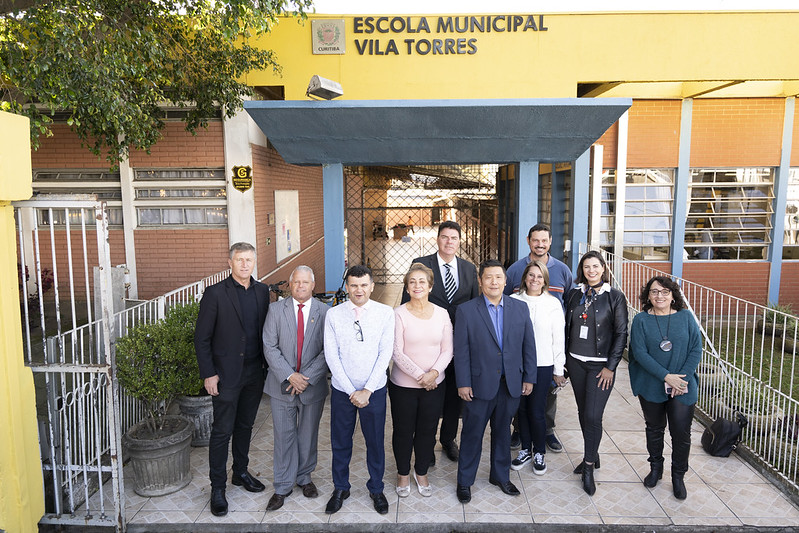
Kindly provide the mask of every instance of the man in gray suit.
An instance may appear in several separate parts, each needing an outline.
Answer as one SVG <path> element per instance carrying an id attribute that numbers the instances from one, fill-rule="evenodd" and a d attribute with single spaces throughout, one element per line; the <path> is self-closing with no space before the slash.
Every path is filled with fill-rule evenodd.
<path id="1" fill-rule="evenodd" d="M 317 449 L 318 429 L 328 389 L 326 378 L 327 367 L 324 355 L 324 319 L 329 307 L 312 298 L 315 283 L 313 271 L 308 266 L 298 266 L 289 277 L 291 297 L 273 304 L 266 319 L 263 332 L 264 352 L 269 368 L 264 391 L 270 396 L 274 436 L 274 492 L 267 505 L 267 512 L 283 507 L 284 499 L 291 494 L 295 483 L 301 488 L 305 497 L 316 498 L 319 492 L 310 477 L 317 464 Z"/>

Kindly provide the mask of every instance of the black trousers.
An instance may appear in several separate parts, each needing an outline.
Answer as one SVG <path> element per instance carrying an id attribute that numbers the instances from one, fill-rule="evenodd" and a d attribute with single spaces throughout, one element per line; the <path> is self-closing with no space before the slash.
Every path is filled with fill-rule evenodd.
<path id="1" fill-rule="evenodd" d="M 442 418 L 439 436 L 439 440 L 442 444 L 454 441 L 457 435 L 463 402 L 458 395 L 454 366 L 454 361 L 451 361 L 445 371 L 445 378 L 444 382 L 445 386 L 443 408 L 441 412 Z"/>
<path id="2" fill-rule="evenodd" d="M 672 441 L 672 473 L 683 474 L 687 472 L 691 441 L 691 427 L 693 419 L 695 404 L 687 405 L 674 398 L 670 398 L 665 402 L 650 402 L 639 396 L 646 427 L 647 448 L 650 462 L 658 462 L 663 461 L 664 438 L 667 421 Z"/>
<path id="3" fill-rule="evenodd" d="M 434 453 L 435 438 L 439 415 L 443 405 L 446 386 L 443 382 L 435 389 L 430 391 L 420 388 L 401 387 L 389 381 L 388 388 L 391 401 L 391 409 L 393 424 L 392 446 L 399 476 L 409 475 L 412 451 L 415 455 L 414 470 L 417 475 L 426 475 Z"/>
<path id="4" fill-rule="evenodd" d="M 583 362 L 568 355 L 567 364 L 578 410 L 579 419 L 584 441 L 584 460 L 589 463 L 594 463 L 597 458 L 603 431 L 602 420 L 605 408 L 615 381 L 615 372 L 613 383 L 605 391 L 598 387 L 598 380 L 597 376 L 605 366 L 603 362 Z"/>
<path id="5" fill-rule="evenodd" d="M 214 418 L 209 441 L 209 475 L 212 488 L 225 488 L 227 480 L 227 467 L 228 447 L 232 437 L 231 449 L 233 460 L 232 469 L 234 475 L 241 474 L 247 470 L 249 460 L 248 455 L 253 426 L 263 392 L 264 380 L 263 365 L 260 360 L 256 362 L 246 362 L 242 372 L 242 380 L 238 387 L 228 388 L 222 383 L 218 395 L 212 398 Z"/>

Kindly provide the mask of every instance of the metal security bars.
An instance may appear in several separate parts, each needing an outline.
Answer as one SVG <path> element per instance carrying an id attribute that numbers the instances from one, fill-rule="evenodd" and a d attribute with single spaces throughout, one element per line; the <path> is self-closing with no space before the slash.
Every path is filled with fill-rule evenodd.
<path id="1" fill-rule="evenodd" d="M 118 532 L 126 529 L 122 458 L 120 436 L 145 416 L 143 406 L 120 389 L 115 378 L 113 350 L 115 339 L 136 324 L 159 321 L 171 306 L 200 299 L 205 288 L 229 276 L 229 270 L 218 273 L 150 300 L 135 303 L 126 309 L 113 313 L 106 205 L 90 197 L 35 199 L 14 204 L 18 230 L 20 295 L 25 361 L 34 373 L 45 489 L 46 513 L 41 522 L 45 524 L 93 526 L 113 526 Z M 40 228 L 36 215 L 43 212 L 49 219 L 60 218 L 65 225 Z"/>
<path id="2" fill-rule="evenodd" d="M 106 205 L 89 195 L 14 202 L 18 231 L 21 312 L 26 362 L 34 373 L 45 485 L 46 509 L 45 524 L 53 516 L 58 523 L 77 523 L 91 525 L 114 525 L 119 529 L 124 529 L 125 517 L 122 480 L 119 390 L 114 378 L 114 364 L 111 349 L 111 269 Z M 87 510 L 80 518 L 76 512 L 96 491 L 100 505 L 95 514 Z M 48 220 L 63 220 L 63 226 L 49 225 L 40 232 L 36 211 L 45 211 Z M 110 478 L 110 497 L 105 481 Z M 90 282 L 90 267 L 95 283 Z"/>
<path id="3" fill-rule="evenodd" d="M 640 311 L 639 296 L 641 289 L 652 276 L 660 275 L 672 278 L 681 286 L 684 297 L 696 317 L 705 340 L 702 360 L 698 369 L 699 385 L 698 418 L 706 424 L 720 416 L 732 418 L 735 411 L 742 412 L 750 422 L 745 430 L 742 451 L 796 497 L 799 493 L 799 366 L 797 362 L 797 348 L 799 344 L 799 317 L 728 295 L 669 274 L 643 264 L 617 257 L 610 253 L 597 249 L 603 254 L 611 270 L 613 284 L 625 293 L 629 302 L 630 320 Z"/>
<path id="4" fill-rule="evenodd" d="M 488 257 L 496 255 L 497 217 L 495 188 L 497 165 L 439 165 L 431 166 L 345 167 L 347 260 L 349 265 L 364 264 L 372 268 L 376 283 L 400 283 L 414 258 L 435 253 L 438 223 L 448 220 L 458 221 L 462 229 L 459 255 L 477 264 Z"/>

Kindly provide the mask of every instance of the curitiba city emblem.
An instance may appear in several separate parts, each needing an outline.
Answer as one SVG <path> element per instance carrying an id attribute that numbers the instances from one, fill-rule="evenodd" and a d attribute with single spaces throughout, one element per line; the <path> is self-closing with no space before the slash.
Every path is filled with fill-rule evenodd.
<path id="1" fill-rule="evenodd" d="M 335 46 L 339 44 L 341 33 L 340 28 L 335 23 L 323 23 L 318 26 L 316 32 L 319 43 L 324 46 Z"/>

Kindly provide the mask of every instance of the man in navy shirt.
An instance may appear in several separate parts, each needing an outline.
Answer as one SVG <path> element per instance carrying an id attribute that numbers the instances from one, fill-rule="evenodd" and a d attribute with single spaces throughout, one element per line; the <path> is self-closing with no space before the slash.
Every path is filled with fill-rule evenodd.
<path id="1" fill-rule="evenodd" d="M 534 260 L 544 263 L 547 267 L 550 279 L 549 292 L 554 296 L 564 305 L 564 294 L 573 287 L 573 276 L 567 265 L 553 257 L 549 253 L 552 241 L 552 235 L 550 227 L 545 224 L 537 224 L 529 229 L 527 240 L 531 252 L 512 264 L 507 271 L 507 282 L 503 293 L 509 295 L 519 290 L 522 275 L 528 264 Z M 562 451 L 562 445 L 554 434 L 555 418 L 557 407 L 557 395 L 550 393 L 547 397 L 546 419 L 547 429 L 546 444 L 551 451 L 558 453 Z"/>

